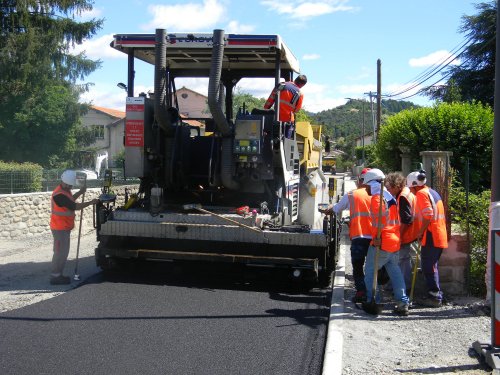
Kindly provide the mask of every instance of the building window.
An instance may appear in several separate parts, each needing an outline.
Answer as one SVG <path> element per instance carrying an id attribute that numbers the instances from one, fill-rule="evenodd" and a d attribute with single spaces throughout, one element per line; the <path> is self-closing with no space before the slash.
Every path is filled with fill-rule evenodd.
<path id="1" fill-rule="evenodd" d="M 188 94 L 186 93 L 182 93 L 181 96 L 184 100 L 185 99 L 188 97 Z"/>
<path id="2" fill-rule="evenodd" d="M 92 125 L 92 129 L 96 140 L 100 140 L 104 139 L 104 125 Z"/>

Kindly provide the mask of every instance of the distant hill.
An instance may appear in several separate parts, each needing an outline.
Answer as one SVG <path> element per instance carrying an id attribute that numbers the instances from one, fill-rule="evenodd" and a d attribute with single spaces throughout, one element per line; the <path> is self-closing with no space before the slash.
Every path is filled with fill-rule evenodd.
<path id="1" fill-rule="evenodd" d="M 342 137 L 350 144 L 356 137 L 360 137 L 362 133 L 363 109 L 364 108 L 365 135 L 373 132 L 373 122 L 377 123 L 376 122 L 376 101 L 373 102 L 373 121 L 372 117 L 371 105 L 369 101 L 365 101 L 352 99 L 345 104 L 335 108 L 315 113 L 307 113 L 315 123 L 323 125 L 323 133 L 335 139 Z M 418 108 L 419 106 L 411 102 L 406 101 L 386 100 L 382 100 L 382 123 L 386 117 L 410 108 Z"/>

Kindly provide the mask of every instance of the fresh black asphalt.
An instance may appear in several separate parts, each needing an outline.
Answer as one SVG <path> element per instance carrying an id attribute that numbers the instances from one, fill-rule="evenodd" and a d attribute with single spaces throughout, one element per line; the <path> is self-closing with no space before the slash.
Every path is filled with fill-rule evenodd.
<path id="1" fill-rule="evenodd" d="M 107 276 L 97 274 L 77 288 L 57 297 L 19 309 L 0 314 L 0 374 L 219 374 L 321 374 L 323 355 L 330 303 L 328 290 L 299 291 L 285 275 L 270 270 L 265 272 L 207 265 L 188 266 L 157 265 Z"/>

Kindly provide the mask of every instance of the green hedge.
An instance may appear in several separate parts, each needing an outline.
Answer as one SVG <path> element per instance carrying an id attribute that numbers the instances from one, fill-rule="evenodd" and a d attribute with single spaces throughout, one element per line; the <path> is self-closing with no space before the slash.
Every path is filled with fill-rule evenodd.
<path id="1" fill-rule="evenodd" d="M 457 224 L 464 233 L 469 229 L 470 236 L 470 261 L 468 273 L 468 281 L 469 293 L 476 296 L 485 298 L 486 292 L 485 277 L 489 231 L 489 209 L 491 202 L 491 191 L 489 190 L 476 194 L 469 193 L 469 203 L 467 208 L 466 201 L 466 193 L 464 188 L 460 186 L 453 186 L 450 192 L 449 201 L 452 217 L 452 223 Z"/>
<path id="2" fill-rule="evenodd" d="M 9 163 L 0 161 L 0 194 L 24 193 L 27 192 L 41 191 L 42 187 L 42 175 L 43 169 L 40 165 L 32 163 L 15 163 L 11 162 Z"/>

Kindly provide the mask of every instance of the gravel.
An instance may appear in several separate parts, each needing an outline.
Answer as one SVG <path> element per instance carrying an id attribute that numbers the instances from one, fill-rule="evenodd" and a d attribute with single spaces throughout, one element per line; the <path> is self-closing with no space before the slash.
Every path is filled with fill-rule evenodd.
<path id="1" fill-rule="evenodd" d="M 343 349 L 343 374 L 468 374 L 488 374 L 492 371 L 484 362 L 483 358 L 477 355 L 471 345 L 476 341 L 487 343 L 491 342 L 490 333 L 491 319 L 489 315 L 489 308 L 484 301 L 478 298 L 446 295 L 447 301 L 441 308 L 424 307 L 421 303 L 420 295 L 424 293 L 422 289 L 415 293 L 415 301 L 408 317 L 401 317 L 391 313 L 394 306 L 391 293 L 384 292 L 384 311 L 376 317 L 366 313 L 350 301 L 355 292 L 352 276 L 349 248 L 349 243 L 344 243 L 341 248 L 345 253 L 345 264 L 346 276 L 344 294 Z M 420 283 L 423 276 L 419 275 Z"/>
<path id="2" fill-rule="evenodd" d="M 346 255 L 345 306 L 343 325 L 343 374 L 461 374 L 486 374 L 491 372 L 471 348 L 473 341 L 490 342 L 490 320 L 488 309 L 483 300 L 456 296 L 448 296 L 448 301 L 442 308 L 426 308 L 419 306 L 412 308 L 408 317 L 393 316 L 389 295 L 385 294 L 386 307 L 382 314 L 377 317 L 372 317 L 356 307 L 350 300 L 354 294 L 348 244 L 346 243 L 341 246 Z M 21 240 L 0 241 L 0 312 L 12 310 L 53 297 L 73 288 L 90 276 L 99 271 L 95 264 L 93 253 L 97 244 L 94 232 L 83 236 L 81 240 L 79 266 L 80 281 L 73 281 L 69 286 L 52 286 L 48 283 L 52 250 L 52 239 L 51 235 Z M 65 269 L 67 275 L 73 277 L 77 242 L 76 229 L 72 235 L 70 256 Z"/>

